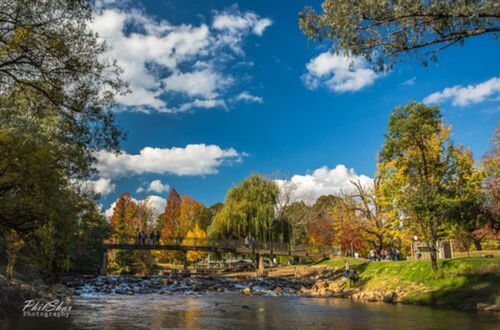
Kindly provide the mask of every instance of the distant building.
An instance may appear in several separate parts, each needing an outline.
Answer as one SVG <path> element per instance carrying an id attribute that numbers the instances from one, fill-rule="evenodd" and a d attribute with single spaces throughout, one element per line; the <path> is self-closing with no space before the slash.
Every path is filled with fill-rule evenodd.
<path id="1" fill-rule="evenodd" d="M 430 250 L 425 242 L 418 241 L 414 241 L 412 245 L 412 253 L 413 259 L 431 259 L 430 254 Z M 452 245 L 450 241 L 437 241 L 437 258 L 440 259 L 453 258 L 453 250 Z"/>

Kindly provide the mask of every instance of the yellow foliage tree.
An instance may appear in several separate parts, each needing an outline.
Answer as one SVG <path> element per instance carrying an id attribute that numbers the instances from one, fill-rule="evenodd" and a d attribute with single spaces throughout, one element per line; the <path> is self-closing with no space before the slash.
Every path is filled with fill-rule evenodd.
<path id="1" fill-rule="evenodd" d="M 207 233 L 196 223 L 193 229 L 189 230 L 185 238 L 182 243 L 182 245 L 187 246 L 201 246 L 207 244 Z M 207 252 L 199 251 L 188 251 L 186 257 L 188 262 L 195 262 L 204 258 L 207 254 Z"/>

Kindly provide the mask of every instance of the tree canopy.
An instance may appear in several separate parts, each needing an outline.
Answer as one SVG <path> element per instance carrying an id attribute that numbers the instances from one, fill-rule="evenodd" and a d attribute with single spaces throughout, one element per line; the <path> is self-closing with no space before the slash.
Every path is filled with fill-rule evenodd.
<path id="1" fill-rule="evenodd" d="M 88 0 L 44 0 L 35 2 L 27 0 L 14 0 L 0 2 L 0 84 L 2 93 L 15 99 L 24 98 L 24 102 L 35 103 L 37 99 L 42 99 L 58 109 L 62 120 L 67 121 L 80 129 L 80 133 L 86 135 L 94 145 L 116 149 L 121 133 L 115 124 L 111 111 L 116 95 L 127 92 L 126 85 L 119 77 L 121 70 L 113 63 L 101 57 L 107 46 L 89 29 L 92 9 Z M 31 111 L 36 112 L 39 108 L 32 104 Z M 6 96 L 0 106 L 5 107 Z"/>
<path id="2" fill-rule="evenodd" d="M 420 103 L 411 102 L 406 105 L 394 109 L 390 117 L 386 139 L 379 156 L 379 170 L 377 174 L 387 199 L 392 201 L 398 210 L 395 216 L 402 220 L 407 227 L 415 231 L 422 241 L 426 242 L 430 250 L 433 268 L 437 270 L 436 255 L 436 246 L 438 240 L 444 237 L 446 228 L 449 224 L 460 224 L 468 217 L 463 217 L 461 212 L 453 214 L 453 210 L 464 210 L 464 206 L 470 202 L 468 191 L 473 190 L 481 181 L 481 175 L 477 174 L 472 157 L 470 152 L 460 147 L 455 146 L 450 140 L 450 128 L 442 124 L 441 113 L 438 107 L 430 107 Z"/>
<path id="3" fill-rule="evenodd" d="M 266 241 L 271 241 L 273 238 L 272 226 L 274 217 L 274 210 L 279 192 L 278 187 L 275 182 L 266 179 L 259 175 L 251 175 L 240 183 L 238 186 L 231 188 L 227 194 L 223 207 L 217 212 L 209 229 L 209 236 L 220 238 L 231 238 L 235 239 L 247 237 L 249 235 L 259 240 Z"/>
<path id="4" fill-rule="evenodd" d="M 437 53 L 448 47 L 455 45 L 463 45 L 467 38 L 492 33 L 496 38 L 500 29 L 500 3 L 495 0 L 460 0 L 456 1 L 444 0 L 390 0 L 386 1 L 372 0 L 353 1 L 349 0 L 325 0 L 322 5 L 320 14 L 310 7 L 306 7 L 299 15 L 300 28 L 309 38 L 320 41 L 327 40 L 332 43 L 335 52 L 344 52 L 348 55 L 363 56 L 379 70 L 389 70 L 397 59 L 406 54 L 416 55 L 425 66 L 429 60 L 437 61 Z M 416 53 L 421 48 L 424 52 Z"/>

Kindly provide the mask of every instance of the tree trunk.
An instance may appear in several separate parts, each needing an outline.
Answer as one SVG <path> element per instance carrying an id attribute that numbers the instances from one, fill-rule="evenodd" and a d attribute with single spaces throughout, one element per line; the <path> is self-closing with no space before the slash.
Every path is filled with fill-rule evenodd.
<path id="1" fill-rule="evenodd" d="M 438 270 L 437 259 L 437 254 L 436 243 L 437 242 L 434 241 L 430 242 L 429 247 L 430 254 L 432 267 L 433 271 L 437 271 Z"/>
<path id="2" fill-rule="evenodd" d="M 14 230 L 10 230 L 7 234 L 6 239 L 6 253 L 7 261 L 6 272 L 6 276 L 9 281 L 13 279 L 14 268 L 17 257 L 20 250 L 24 246 L 24 241 L 20 237 Z"/>
<path id="3" fill-rule="evenodd" d="M 480 251 L 484 250 L 482 248 L 481 241 L 482 240 L 473 240 L 476 250 Z"/>

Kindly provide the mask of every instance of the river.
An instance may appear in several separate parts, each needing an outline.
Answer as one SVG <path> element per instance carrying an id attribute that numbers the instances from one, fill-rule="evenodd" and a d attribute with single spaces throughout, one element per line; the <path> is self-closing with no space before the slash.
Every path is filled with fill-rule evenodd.
<path id="1" fill-rule="evenodd" d="M 472 313 L 439 309 L 428 307 L 396 304 L 355 302 L 350 300 L 331 298 L 308 298 L 296 296 L 245 296 L 237 294 L 197 295 L 187 295 L 166 296 L 158 295 L 105 295 L 90 297 L 75 297 L 70 317 L 66 319 L 48 319 L 12 318 L 7 325 L 7 329 L 38 330 L 81 329 L 103 329 L 110 330 L 184 328 L 219 329 L 388 329 L 445 329 L 449 330 L 462 329 L 499 329 L 500 319 L 498 315 Z"/>

